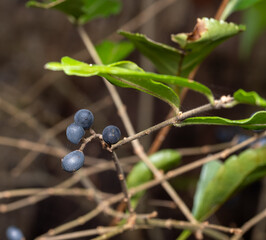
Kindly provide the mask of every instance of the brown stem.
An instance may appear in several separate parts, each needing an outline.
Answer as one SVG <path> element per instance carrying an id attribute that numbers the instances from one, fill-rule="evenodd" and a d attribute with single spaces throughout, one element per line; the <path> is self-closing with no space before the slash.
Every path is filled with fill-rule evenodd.
<path id="1" fill-rule="evenodd" d="M 242 232 L 241 230 L 240 232 L 235 234 L 236 235 L 232 237 L 231 240 L 238 240 L 251 228 L 259 222 L 266 218 L 266 207 L 264 210 L 252 218 L 244 224 L 241 228 Z"/>
<path id="2" fill-rule="evenodd" d="M 222 14 L 229 1 L 230 0 L 223 0 L 219 7 L 219 8 L 215 15 L 215 19 L 220 20 Z"/>
<path id="3" fill-rule="evenodd" d="M 116 169 L 119 181 L 120 181 L 121 187 L 125 197 L 124 198 L 124 202 L 127 204 L 128 210 L 132 215 L 134 212 L 134 211 L 131 205 L 130 196 L 128 192 L 128 191 L 127 187 L 124 173 L 122 168 L 119 162 L 119 160 L 116 153 L 113 150 L 112 155 L 113 153 L 113 159 Z"/>

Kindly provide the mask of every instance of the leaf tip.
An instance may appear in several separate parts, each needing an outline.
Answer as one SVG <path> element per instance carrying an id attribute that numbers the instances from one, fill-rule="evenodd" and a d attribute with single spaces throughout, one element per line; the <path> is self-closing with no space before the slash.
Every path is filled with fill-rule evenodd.
<path id="1" fill-rule="evenodd" d="M 58 71 L 63 70 L 63 68 L 61 64 L 62 63 L 56 62 L 50 62 L 46 64 L 45 64 L 44 68 L 50 70 L 54 71 Z"/>

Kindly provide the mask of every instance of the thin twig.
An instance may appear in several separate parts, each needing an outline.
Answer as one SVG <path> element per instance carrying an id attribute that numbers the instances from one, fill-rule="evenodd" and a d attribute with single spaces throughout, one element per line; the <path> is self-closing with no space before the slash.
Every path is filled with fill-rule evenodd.
<path id="1" fill-rule="evenodd" d="M 225 8 L 227 5 L 229 1 L 230 0 L 222 0 L 222 3 L 221 3 L 219 8 L 217 12 L 216 11 L 215 19 L 220 20 L 221 17 L 223 13 Z"/>
<path id="2" fill-rule="evenodd" d="M 29 150 L 36 152 L 42 153 L 53 156 L 57 157 L 61 157 L 65 155 L 67 152 L 65 149 L 56 147 L 48 146 L 49 145 L 34 142 L 23 139 L 17 139 L 8 137 L 0 136 L 0 145 L 3 145 L 17 148 Z"/>
<path id="3" fill-rule="evenodd" d="M 84 138 L 83 142 L 80 147 L 79 150 L 82 151 L 83 151 L 87 144 L 91 142 L 93 139 L 97 138 L 101 139 L 102 137 L 102 135 L 101 134 L 97 134 L 95 133 L 90 136 L 91 137 Z"/>
<path id="4" fill-rule="evenodd" d="M 255 225 L 252 231 L 251 238 L 253 240 L 257 240 L 266 239 L 266 227 L 265 220 L 263 223 L 263 221 Z M 265 207 L 266 199 L 266 178 L 264 178 L 263 180 L 262 178 L 262 183 L 260 192 L 259 197 L 257 208 L 257 213 L 261 212 Z"/>
<path id="5" fill-rule="evenodd" d="M 170 131 L 171 127 L 171 125 L 170 125 L 163 127 L 158 133 L 155 138 L 150 147 L 148 153 L 150 155 L 158 151 L 158 150 L 164 141 L 166 137 Z M 164 119 L 168 119 L 174 116 L 174 111 L 172 110 L 170 110 L 166 118 Z"/>
<path id="6" fill-rule="evenodd" d="M 28 189 L 22 189 L 8 190 L 1 192 L 0 193 L 0 199 L 6 198 L 10 198 L 19 197 L 30 195 L 37 194 L 40 196 L 42 195 L 49 196 L 85 196 L 89 198 L 94 198 L 94 194 L 96 194 L 91 189 L 75 188 L 69 188 L 71 189 L 65 188 L 49 188 L 45 189 L 41 188 L 30 188 Z M 98 194 L 104 194 L 99 192 Z M 106 194 L 103 195 L 107 196 Z"/>
<path id="7" fill-rule="evenodd" d="M 24 111 L 20 110 L 19 108 L 12 104 L 1 98 L 0 99 L 0 109 L 9 114 L 12 116 L 16 117 L 17 120 L 25 124 L 30 128 L 35 130 L 35 131 L 41 135 L 44 131 L 44 127 L 33 117 L 29 114 Z"/>
<path id="8" fill-rule="evenodd" d="M 171 219 L 153 219 L 149 218 L 144 220 L 140 215 L 136 215 L 136 224 L 133 230 L 140 229 L 145 229 L 153 227 L 158 227 L 170 229 L 170 228 L 181 229 L 187 229 L 192 231 L 201 230 L 208 235 L 213 236 L 214 234 L 210 229 L 216 230 L 227 233 L 241 232 L 241 229 L 236 228 L 232 228 L 211 224 L 206 222 L 202 223 L 194 224 L 184 221 L 178 221 Z M 93 229 L 64 234 L 56 236 L 43 236 L 38 240 L 53 240 L 74 239 L 99 234 L 99 238 L 94 239 L 107 239 L 115 234 L 119 234 L 125 231 L 131 229 L 127 227 L 124 231 L 118 230 L 121 227 L 100 227 Z M 215 239 L 228 239 L 227 236 L 223 235 L 220 233 L 215 232 L 216 235 L 221 236 Z"/>
<path id="9" fill-rule="evenodd" d="M 103 240 L 111 238 L 124 232 L 132 228 L 128 225 L 126 224 L 118 227 L 114 230 L 107 233 L 101 235 L 92 239 L 93 240 Z"/>
<path id="10" fill-rule="evenodd" d="M 40 239 L 43 240 L 61 240 L 74 239 L 91 236 L 95 235 L 99 235 L 104 234 L 111 231 L 115 230 L 118 227 L 100 227 L 100 226 L 95 229 L 91 229 L 87 230 L 73 232 L 65 234 L 63 234 L 55 236 L 48 236 L 46 237 L 44 236 Z"/>
<path id="11" fill-rule="evenodd" d="M 244 224 L 241 228 L 242 231 L 240 233 L 236 233 L 235 236 L 232 237 L 231 240 L 237 240 L 241 238 L 246 232 L 259 222 L 266 218 L 266 207 L 264 210 L 252 218 Z"/>
<path id="12" fill-rule="evenodd" d="M 218 109 L 224 107 L 226 107 L 234 102 L 234 99 L 231 97 L 227 97 L 227 99 L 225 102 L 224 96 L 219 99 L 221 100 L 216 100 L 214 105 L 210 104 L 207 104 L 178 115 L 162 122 L 149 128 L 129 137 L 125 138 L 112 146 L 111 149 L 115 149 L 127 143 L 156 131 L 166 126 L 176 124 L 178 127 L 178 123 L 185 119 L 199 114 L 203 112 L 209 111 L 214 109 Z"/>
<path id="13" fill-rule="evenodd" d="M 216 230 L 227 233 L 231 233 L 232 234 L 236 232 L 238 233 L 242 231 L 238 228 L 231 228 L 218 225 L 210 224 L 208 222 L 198 223 L 192 223 L 184 221 L 178 221 L 171 219 L 161 219 L 151 218 L 153 219 L 149 219 L 145 220 L 145 224 L 150 225 L 159 226 L 169 228 L 185 229 L 194 230 L 203 229 L 201 230 L 207 229 L 211 229 Z M 140 219 L 137 219 L 137 223 L 143 222 L 144 224 L 144 221 Z"/>
<path id="14" fill-rule="evenodd" d="M 116 153 L 113 150 L 112 155 L 113 153 L 113 158 L 117 173 L 119 181 L 120 181 L 121 187 L 123 192 L 125 196 L 124 198 L 124 202 L 127 204 L 128 210 L 132 215 L 134 212 L 134 210 L 131 205 L 130 196 L 128 192 L 128 188 L 127 187 L 124 173 L 122 168 L 119 162 L 119 160 Z"/>
<path id="15" fill-rule="evenodd" d="M 168 172 L 164 177 L 164 179 L 155 179 L 143 184 L 133 188 L 129 189 L 129 194 L 134 195 L 140 191 L 146 190 L 157 185 L 163 181 L 168 180 L 181 174 L 201 166 L 206 163 L 214 160 L 220 158 L 225 158 L 229 155 L 238 150 L 246 146 L 260 138 L 264 137 L 266 135 L 266 131 L 263 134 L 257 135 L 246 140 L 241 143 L 230 148 L 208 157 L 199 160 L 190 164 L 188 164 L 175 170 Z M 48 235 L 54 235 L 70 229 L 83 224 L 91 219 L 96 216 L 103 211 L 109 206 L 119 201 L 121 201 L 124 197 L 124 193 L 120 193 L 116 195 L 105 200 L 101 202 L 95 210 L 84 215 L 74 220 L 60 226 L 54 229 L 50 232 L 48 232 Z M 196 222 L 193 224 L 197 224 Z"/>
<path id="16" fill-rule="evenodd" d="M 72 221 L 69 222 L 55 228 L 50 230 L 49 231 L 47 234 L 37 237 L 36 240 L 41 240 L 45 239 L 46 236 L 53 236 L 65 231 L 84 224 L 98 215 L 103 211 L 105 206 L 104 206 L 101 204 L 99 205 L 91 211 L 85 215 L 78 217 L 76 220 Z"/>
<path id="17" fill-rule="evenodd" d="M 53 187 L 53 189 L 56 188 L 68 188 L 79 182 L 84 177 L 104 171 L 109 170 L 107 169 L 112 169 L 113 165 L 113 163 L 109 162 L 101 162 L 103 163 L 94 164 L 92 167 L 86 168 L 81 169 L 73 175 L 73 176 L 59 184 Z M 42 193 L 38 193 L 28 197 L 11 203 L 5 204 L 0 204 L 0 213 L 3 213 L 13 211 L 26 206 L 31 205 L 43 200 L 48 197 L 49 197 L 49 194 L 45 195 L 44 196 Z M 138 161 L 138 159 L 136 158 L 126 158 L 126 159 L 122 161 L 122 165 L 130 163 L 134 163 Z"/>
<path id="18" fill-rule="evenodd" d="M 206 145 L 198 147 L 194 147 L 182 148 L 175 149 L 182 155 L 182 157 L 186 156 L 201 155 L 205 155 L 211 153 L 220 151 L 225 149 L 229 147 L 232 147 L 235 143 L 236 145 L 236 140 L 238 139 L 234 138 L 229 142 L 222 143 L 211 145 Z"/>
<path id="19" fill-rule="evenodd" d="M 262 138 L 266 136 L 266 132 L 263 133 L 259 135 L 256 135 L 240 143 L 222 151 L 217 153 L 210 156 L 205 157 L 196 161 L 186 165 L 170 171 L 166 173 L 163 179 L 155 179 L 131 189 L 129 189 L 129 191 L 133 196 L 135 193 L 135 191 L 139 192 L 155 186 L 159 183 L 164 180 L 168 180 L 173 178 L 186 172 L 190 171 L 199 167 L 211 161 L 222 158 L 222 159 L 227 157 L 233 153 L 241 149 L 246 146 L 247 146 L 258 139 Z"/>

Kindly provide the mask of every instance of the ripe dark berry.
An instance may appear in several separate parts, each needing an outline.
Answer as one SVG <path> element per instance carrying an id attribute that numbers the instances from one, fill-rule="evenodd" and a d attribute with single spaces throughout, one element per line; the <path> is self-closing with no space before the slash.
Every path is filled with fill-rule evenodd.
<path id="1" fill-rule="evenodd" d="M 79 125 L 83 127 L 85 129 L 89 129 L 93 123 L 94 119 L 94 117 L 91 111 L 90 111 L 86 109 L 82 109 L 78 111 L 77 111 L 74 117 L 74 122 Z"/>
<path id="2" fill-rule="evenodd" d="M 118 142 L 121 136 L 121 133 L 118 127 L 112 125 L 105 127 L 102 133 L 103 140 L 109 145 L 110 145 L 114 144 Z"/>
<path id="3" fill-rule="evenodd" d="M 7 230 L 6 231 L 6 236 L 8 240 L 20 240 L 25 239 L 21 230 L 18 228 L 14 226 L 9 226 Z"/>
<path id="4" fill-rule="evenodd" d="M 79 125 L 75 123 L 70 124 L 67 128 L 66 133 L 67 139 L 71 142 L 75 144 L 78 144 L 84 135 L 85 133 L 84 129 Z"/>
<path id="5" fill-rule="evenodd" d="M 84 152 L 78 151 L 80 150 L 76 150 L 66 155 L 61 161 L 62 167 L 65 171 L 70 172 L 74 172 L 81 168 L 82 167 L 84 163 L 85 157 L 83 153 Z"/>

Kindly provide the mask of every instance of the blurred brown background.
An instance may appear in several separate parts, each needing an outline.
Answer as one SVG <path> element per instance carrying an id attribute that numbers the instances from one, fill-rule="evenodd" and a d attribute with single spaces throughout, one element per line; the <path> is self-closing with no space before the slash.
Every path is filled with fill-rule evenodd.
<path id="1" fill-rule="evenodd" d="M 26 140 L 36 142 L 53 126 L 75 113 L 78 109 L 88 107 L 93 110 L 95 117 L 94 129 L 100 133 L 106 125 L 114 124 L 120 127 L 125 137 L 126 133 L 103 83 L 100 78 L 82 78 L 66 76 L 62 73 L 50 72 L 44 69 L 45 62 L 57 61 L 64 55 L 91 62 L 77 31 L 63 14 L 53 11 L 25 8 L 26 0 L 0 0 L 0 153 L 0 191 L 11 189 L 43 187 L 52 187 L 70 176 L 61 170 L 59 157 L 41 154 L 34 157 L 32 163 L 20 173 L 20 165 L 26 156 L 30 158 L 29 151 L 7 145 L 7 139 L 3 137 Z M 209 86 L 217 97 L 229 94 L 240 88 L 250 91 L 254 90 L 266 98 L 265 71 L 266 47 L 265 33 L 257 40 L 249 57 L 244 60 L 239 58 L 239 48 L 240 36 L 235 37 L 222 44 L 205 60 L 196 76 L 196 80 Z M 0 213 L 0 239 L 5 239 L 5 229 L 10 225 L 17 225 L 22 229 L 28 239 L 32 239 L 51 228 L 75 218 L 87 212 L 94 204 L 85 199 L 66 197 L 52 197 L 36 204 L 6 213 Z M 192 30 L 198 17 L 213 17 L 221 1 L 215 0 L 177 0 L 139 27 L 131 31 L 145 33 L 154 40 L 174 45 L 170 40 L 170 33 L 188 32 Z M 126 104 L 129 115 L 138 131 L 164 120 L 169 110 L 167 105 L 130 89 L 117 89 Z M 212 220 L 216 223 L 231 226 L 236 224 L 239 226 L 256 213 L 262 182 L 254 184 L 236 196 L 224 206 L 223 211 L 219 211 Z M 155 1 L 150 0 L 140 1 L 123 0 L 123 11 L 119 15 L 104 19 L 94 20 L 85 26 L 93 42 L 97 43 L 109 36 Z M 216 137 L 217 128 L 203 126 L 172 130 L 161 148 L 173 148 L 199 146 L 220 142 Z M 183 176 L 175 184 L 190 207 L 192 206 L 193 194 L 198 173 L 196 172 Z M 92 177 L 95 185 L 104 191 L 113 193 L 121 191 L 113 170 Z M 240 106 L 231 110 L 225 110 L 215 113 L 232 119 L 249 117 L 257 108 L 244 106 Z M 205 99 L 197 94 L 189 92 L 182 106 L 182 110 L 185 111 L 205 103 Z M 69 152 L 76 147 L 67 142 L 63 128 L 48 145 L 67 148 Z M 97 158 L 109 158 L 108 154 L 103 152 L 97 141 L 86 148 L 86 155 Z M 157 238 L 149 232 L 141 233 L 142 239 L 161 239 L 166 236 L 174 240 L 178 232 L 163 230 L 157 233 Z M 135 50 L 128 59 L 135 61 L 145 69 L 152 71 L 152 66 Z M 109 220 L 102 216 L 77 229 L 85 229 L 107 224 Z M 119 150 L 119 155 L 123 157 L 133 155 L 130 143 L 129 144 Z M 166 194 L 159 187 L 150 191 L 156 198 L 167 198 Z M 152 135 L 141 140 L 147 150 L 155 135 Z M 162 209 L 161 217 L 176 217 L 171 210 Z M 241 13 L 237 13 L 228 19 L 241 24 Z M 18 199 L 1 199 L 1 203 L 7 203 Z M 177 184 L 183 181 L 184 188 Z M 123 235 L 115 239 L 123 239 Z M 112 34 L 113 38 L 120 38 Z M 249 132 L 242 132 L 246 134 L 253 134 Z"/>

